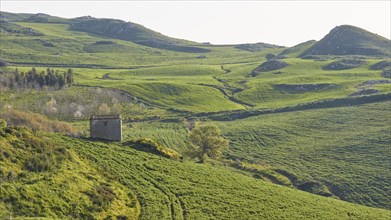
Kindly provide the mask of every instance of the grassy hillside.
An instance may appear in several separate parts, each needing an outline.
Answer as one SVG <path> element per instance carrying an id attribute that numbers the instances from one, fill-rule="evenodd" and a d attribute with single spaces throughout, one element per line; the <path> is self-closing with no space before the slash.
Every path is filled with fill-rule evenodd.
<path id="1" fill-rule="evenodd" d="M 384 45 L 388 40 L 351 26 L 340 26 L 319 42 L 311 41 L 289 48 L 266 44 L 218 45 L 201 44 L 170 38 L 133 23 L 117 20 L 86 17 L 67 19 L 41 14 L 13 14 L 1 12 L 0 33 L 1 39 L 0 60 L 10 66 L 0 68 L 0 117 L 31 127 L 35 130 L 64 120 L 72 124 L 68 133 L 73 133 L 77 127 L 79 139 L 55 133 L 33 132 L 25 128 L 2 127 L 0 134 L 0 218 L 21 217 L 77 218 L 162 219 L 386 219 L 390 216 L 389 150 L 390 134 L 390 98 L 389 61 Z M 192 148 L 187 139 L 189 129 L 196 119 L 217 124 L 231 144 L 221 160 L 211 160 L 205 164 L 196 163 L 188 156 Z M 12 81 L 15 69 L 25 73 L 33 68 L 39 73 L 49 67 L 61 74 L 72 68 L 74 75 L 74 85 L 67 87 L 22 88 Z M 89 115 L 108 113 L 122 115 L 124 139 L 123 143 L 108 143 L 89 140 Z M 184 156 L 183 161 L 171 160 L 149 153 L 136 141 L 141 138 L 149 138 L 161 145 L 175 150 Z M 44 114 L 49 118 L 33 115 L 27 112 Z M 21 118 L 35 118 L 26 124 Z M 297 58 L 301 54 L 313 59 Z M 285 64 L 276 69 L 276 64 Z"/>
<path id="2" fill-rule="evenodd" d="M 324 183 L 332 193 L 344 200 L 356 203 L 387 208 L 391 203 L 390 199 L 387 195 L 390 190 L 390 184 L 389 161 L 390 153 L 388 149 L 390 138 L 390 102 L 384 102 L 359 106 L 275 114 L 259 116 L 220 124 L 225 134 L 231 141 L 231 147 L 228 155 L 234 159 L 270 164 L 288 172 L 292 175 L 291 180 L 302 179 L 302 182 L 315 180 Z"/>
<path id="3" fill-rule="evenodd" d="M 167 37 L 161 34 L 148 29 L 138 24 L 123 21 L 119 20 L 109 19 L 102 19 L 89 18 L 85 19 L 75 19 L 71 21 L 70 28 L 71 30 L 82 31 L 90 33 L 129 41 L 142 45 L 157 48 L 170 50 L 183 52 L 200 53 L 206 53 L 210 50 L 197 47 L 186 46 L 186 43 L 182 40 Z"/>
<path id="4" fill-rule="evenodd" d="M 388 39 L 360 28 L 348 25 L 342 25 L 336 27 L 330 31 L 330 33 L 300 55 L 301 57 L 309 55 L 356 55 L 379 56 L 390 55 L 390 40 Z"/>
<path id="5" fill-rule="evenodd" d="M 140 205 L 133 191 L 106 174 L 102 174 L 99 167 L 92 165 L 91 161 L 82 158 L 73 150 L 69 144 L 59 144 L 50 137 L 24 128 L 2 127 L 0 131 L 0 179 L 0 218 L 8 219 L 32 217 L 37 218 L 80 218 L 89 219 L 93 218 L 102 219 L 112 217 L 131 219 L 137 219 L 140 213 Z"/>
<path id="6" fill-rule="evenodd" d="M 297 57 L 301 54 L 305 52 L 308 48 L 312 47 L 316 42 L 315 40 L 311 40 L 306 42 L 305 42 L 286 49 L 279 54 L 279 56 L 283 56 L 289 58 L 293 58 Z"/>
<path id="7" fill-rule="evenodd" d="M 206 218 L 232 219 L 243 218 L 251 219 L 266 218 L 280 219 L 284 218 L 295 219 L 309 218 L 314 219 L 386 219 L 390 211 L 364 207 L 332 199 L 324 198 L 303 192 L 270 184 L 226 168 L 170 160 L 135 150 L 127 146 L 88 141 L 56 135 L 36 134 L 26 129 L 2 128 L 1 132 L 2 152 L 0 161 L 3 181 L 0 183 L 2 198 L 0 202 L 0 213 L 2 217 L 40 217 L 61 218 L 65 217 L 86 218 L 98 218 L 113 217 L 128 219 L 136 218 L 140 214 L 140 219 L 183 219 Z M 49 158 L 57 163 L 40 161 L 39 157 Z M 15 139 L 19 134 L 24 137 Z"/>

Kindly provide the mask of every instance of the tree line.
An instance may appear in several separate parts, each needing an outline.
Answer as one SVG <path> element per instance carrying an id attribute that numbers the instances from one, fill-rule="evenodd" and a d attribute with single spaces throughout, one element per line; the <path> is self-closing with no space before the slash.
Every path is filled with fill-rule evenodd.
<path id="1" fill-rule="evenodd" d="M 27 72 L 19 72 L 18 69 L 15 69 L 13 76 L 10 77 L 8 85 L 11 88 L 34 88 L 36 89 L 45 87 L 49 87 L 56 88 L 60 89 L 66 86 L 70 87 L 74 81 L 73 76 L 73 71 L 70 67 L 66 72 L 61 72 L 53 69 L 47 68 L 46 73 L 44 71 L 38 72 L 34 67 Z"/>

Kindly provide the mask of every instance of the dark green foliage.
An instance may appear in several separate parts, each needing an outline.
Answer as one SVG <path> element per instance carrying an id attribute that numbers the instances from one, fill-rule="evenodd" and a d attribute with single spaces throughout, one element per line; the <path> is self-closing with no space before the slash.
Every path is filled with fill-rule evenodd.
<path id="1" fill-rule="evenodd" d="M 2 130 L 6 128 L 7 127 L 7 123 L 4 119 L 0 119 L 0 130 Z"/>
<path id="2" fill-rule="evenodd" d="M 389 48 L 390 40 L 373 33 L 367 31 L 360 28 L 348 25 L 342 25 L 336 27 L 330 31 L 331 32 L 304 52 L 299 56 L 302 57 L 309 55 L 354 55 L 377 56 L 382 56 L 390 54 Z"/>
<path id="3" fill-rule="evenodd" d="M 17 69 L 1 76 L 3 78 L 4 86 L 7 86 L 11 88 L 29 88 L 42 89 L 44 86 L 49 87 L 61 89 L 66 85 L 70 87 L 74 81 L 73 76 L 73 69 L 68 69 L 66 73 L 60 73 L 59 71 L 48 68 L 46 74 L 43 71 L 38 73 L 34 67 L 27 72 L 19 72 Z"/>
<path id="4" fill-rule="evenodd" d="M 26 170 L 34 172 L 41 172 L 50 171 L 54 169 L 57 165 L 57 161 L 55 157 L 51 152 L 47 152 L 46 154 L 44 153 L 35 154 L 25 161 L 24 166 Z"/>
<path id="5" fill-rule="evenodd" d="M 59 166 L 63 160 L 67 158 L 67 151 L 56 151 L 53 143 L 48 140 L 41 140 L 42 137 L 37 134 L 30 131 L 30 130 L 23 128 L 10 127 L 6 128 L 3 128 L 1 134 L 0 138 L 9 138 L 13 136 L 17 137 L 17 141 L 9 141 L 15 148 L 20 148 L 29 151 L 31 155 L 26 157 L 22 160 L 17 160 L 16 163 L 21 163 L 26 170 L 33 172 L 42 172 L 51 171 Z M 13 179 L 15 175 L 10 174 L 6 177 Z M 12 159 L 7 151 L 4 155 L 8 155 L 6 158 Z M 18 155 L 13 152 L 14 156 L 20 157 L 22 155 Z"/>
<path id="6" fill-rule="evenodd" d="M 90 190 L 84 193 L 89 196 L 94 206 L 90 208 L 94 210 L 92 211 L 102 211 L 107 208 L 116 197 L 116 196 L 113 190 L 110 186 L 109 184 L 101 184 L 99 185 L 94 187 Z"/>
<path id="7" fill-rule="evenodd" d="M 189 140 L 195 147 L 196 154 L 200 161 L 204 162 L 206 158 L 210 157 L 211 158 L 219 159 L 222 155 L 224 150 L 228 149 L 229 141 L 223 137 L 222 137 L 220 128 L 213 124 L 202 124 L 196 123 L 194 128 L 191 129 L 189 136 Z"/>

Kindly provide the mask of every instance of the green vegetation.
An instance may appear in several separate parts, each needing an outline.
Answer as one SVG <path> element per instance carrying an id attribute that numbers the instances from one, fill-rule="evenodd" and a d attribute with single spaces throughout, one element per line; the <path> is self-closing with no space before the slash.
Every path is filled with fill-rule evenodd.
<path id="1" fill-rule="evenodd" d="M 16 14 L 1 12 L 0 103 L 0 125 L 0 218 L 157 219 L 389 219 L 391 206 L 389 161 L 390 123 L 390 92 L 388 40 L 352 26 L 339 26 L 319 42 L 309 41 L 290 48 L 266 44 L 221 45 L 201 44 L 167 37 L 136 24 L 119 20 L 85 17 L 66 19 L 43 14 Z M 124 142 L 103 142 L 89 139 L 89 115 L 104 114 L 122 114 Z M 192 158 L 194 151 L 200 160 L 210 157 L 201 164 Z M 196 121 L 204 125 L 194 127 Z"/>
<path id="2" fill-rule="evenodd" d="M 210 157 L 211 158 L 218 159 L 222 156 L 223 152 L 229 146 L 229 141 L 225 139 L 221 136 L 221 131 L 216 125 L 210 124 L 202 124 L 196 123 L 194 127 L 190 132 L 189 139 L 192 144 L 197 148 L 195 155 L 199 158 L 201 162 L 204 162 L 206 158 Z"/>
<path id="3" fill-rule="evenodd" d="M 0 218 L 5 219 L 21 217 L 50 218 L 96 218 L 100 219 L 125 216 L 129 219 L 136 219 L 140 212 L 140 205 L 133 191 L 109 177 L 101 174 L 99 168 L 91 166 L 91 162 L 82 158 L 73 150 L 69 144 L 58 144 L 52 137 L 23 128 L 7 127 L 2 126 L 0 133 L 0 141 L 1 145 L 0 152 Z"/>
<path id="4" fill-rule="evenodd" d="M 141 205 L 141 219 L 188 219 L 203 218 L 236 219 L 240 218 L 253 219 L 265 218 L 282 219 L 301 219 L 305 218 L 318 219 L 342 219 L 346 218 L 361 219 L 369 218 L 374 219 L 386 219 L 390 211 L 369 208 L 351 204 L 333 199 L 321 197 L 258 180 L 229 168 L 191 162 L 180 162 L 137 151 L 133 149 L 112 144 L 85 141 L 69 138 L 62 138 L 62 143 L 71 143 L 80 154 L 93 161 L 97 166 L 105 167 L 107 172 L 114 173 L 119 181 L 136 191 Z"/>
<path id="5" fill-rule="evenodd" d="M 53 69 L 47 68 L 47 72 L 41 71 L 43 72 L 38 73 L 34 67 L 26 73 L 17 71 L 18 69 L 12 72 L 8 71 L 3 72 L 0 76 L 0 82 L 2 87 L 7 87 L 11 89 L 39 88 L 41 89 L 44 87 L 51 87 L 60 89 L 66 86 L 70 87 L 73 82 L 73 70 L 69 69 L 65 72 L 60 74 L 59 71 L 54 71 Z"/>
<path id="6" fill-rule="evenodd" d="M 49 120 L 46 116 L 35 113 L 24 112 L 12 109 L 6 109 L 1 112 L 0 117 L 4 119 L 7 123 L 9 125 L 21 127 L 26 127 L 30 128 L 35 131 L 39 131 L 56 132 L 72 135 L 76 134 L 77 130 L 69 124 L 65 122 Z"/>
<path id="7" fill-rule="evenodd" d="M 348 25 L 342 25 L 334 28 L 323 38 L 301 54 L 300 56 L 302 57 L 310 55 L 350 55 L 379 56 L 390 55 L 389 44 L 389 39 L 380 36 L 376 34 L 372 33 L 360 28 Z"/>
<path id="8" fill-rule="evenodd" d="M 390 153 L 387 146 L 389 145 L 391 124 L 389 115 L 390 107 L 390 102 L 384 102 L 357 106 L 336 108 L 263 115 L 235 121 L 220 123 L 223 133 L 231 142 L 228 157 L 234 160 L 240 160 L 270 164 L 276 169 L 283 170 L 285 175 L 291 179 L 293 183 L 298 180 L 300 185 L 310 181 L 319 181 L 329 189 L 331 193 L 342 199 L 356 203 L 387 208 L 390 204 L 390 197 L 385 196 L 390 189 L 389 179 L 390 175 L 388 171 Z"/>

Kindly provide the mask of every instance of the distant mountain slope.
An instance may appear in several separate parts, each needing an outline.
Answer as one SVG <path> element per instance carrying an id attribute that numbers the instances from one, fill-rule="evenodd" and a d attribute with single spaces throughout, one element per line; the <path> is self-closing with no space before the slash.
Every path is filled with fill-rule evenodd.
<path id="1" fill-rule="evenodd" d="M 48 15 L 49 14 L 39 13 L 38 14 L 34 14 L 22 20 L 25 22 L 29 22 L 44 23 L 67 23 L 68 21 L 69 20 L 64 18 Z"/>
<path id="2" fill-rule="evenodd" d="M 144 27 L 141 25 L 116 19 L 108 19 L 106 18 L 100 19 L 87 16 L 71 19 L 62 18 L 41 13 L 35 14 L 23 14 L 4 12 L 0 12 L 0 20 L 10 22 L 20 22 L 43 23 L 58 23 L 69 24 L 71 30 L 80 31 L 94 34 L 128 41 L 145 46 L 161 49 L 164 49 L 173 51 L 195 53 L 206 53 L 211 50 L 191 45 L 196 45 L 197 43 L 193 42 L 169 37 Z"/>
<path id="3" fill-rule="evenodd" d="M 259 43 L 249 43 L 247 44 L 240 44 L 235 46 L 235 48 L 245 50 L 252 52 L 255 52 L 271 48 L 284 48 L 283 46 L 273 45 L 275 44 Z"/>
<path id="4" fill-rule="evenodd" d="M 34 14 L 24 13 L 12 13 L 1 11 L 0 12 L 0 20 L 8 21 L 12 22 L 11 21 L 15 22 L 22 21 L 27 18 L 33 15 Z"/>
<path id="5" fill-rule="evenodd" d="M 141 25 L 130 22 L 126 22 L 121 20 L 113 19 L 100 19 L 89 17 L 82 17 L 80 18 L 72 19 L 70 23 L 70 27 L 72 30 L 81 31 L 115 38 L 119 39 L 133 42 L 142 45 L 161 49 L 165 49 L 174 51 L 196 53 L 203 53 L 208 52 L 211 50 L 196 47 L 192 46 L 188 46 L 186 41 L 168 37 L 159 33 L 146 28 Z"/>
<path id="6" fill-rule="evenodd" d="M 329 32 L 326 36 L 301 54 L 300 57 L 311 55 L 358 55 L 375 56 L 390 55 L 390 40 L 376 34 L 372 33 L 360 28 L 348 25 L 342 25 L 336 27 Z"/>
<path id="7" fill-rule="evenodd" d="M 301 54 L 309 48 L 313 46 L 317 41 L 313 40 L 310 40 L 296 45 L 292 47 L 286 49 L 279 54 L 279 56 L 282 56 L 292 58 L 299 56 Z"/>

